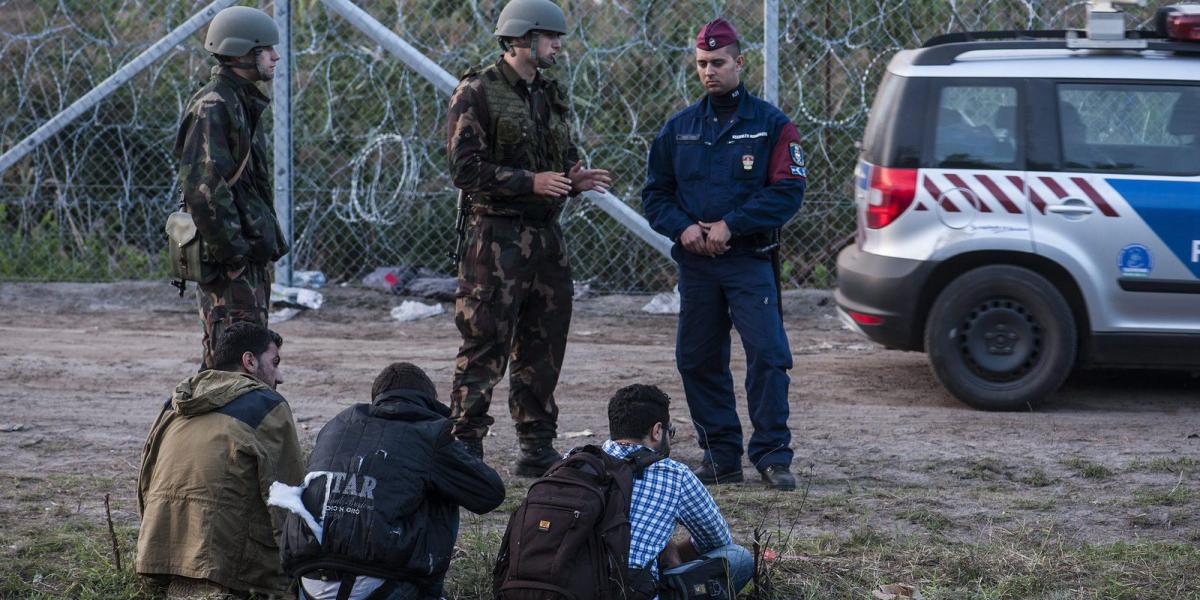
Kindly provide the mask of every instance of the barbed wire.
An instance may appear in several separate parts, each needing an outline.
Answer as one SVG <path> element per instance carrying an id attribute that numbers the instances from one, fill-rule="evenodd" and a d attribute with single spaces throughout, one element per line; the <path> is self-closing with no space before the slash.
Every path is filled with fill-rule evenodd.
<path id="1" fill-rule="evenodd" d="M 294 267 L 323 270 L 331 280 L 352 281 L 379 265 L 421 265 L 447 273 L 454 272 L 445 252 L 452 240 L 455 194 L 444 167 L 446 97 L 315 0 L 293 2 Z M 0 279 L 97 279 L 166 277 L 163 222 L 174 206 L 171 192 L 176 165 L 170 153 L 180 115 L 192 93 L 205 83 L 211 64 L 198 33 L 0 176 Z M 801 130 L 809 160 L 809 185 L 803 210 L 783 232 L 786 286 L 831 286 L 834 257 L 855 231 L 850 180 L 874 91 L 891 54 L 937 34 L 960 30 L 1061 28 L 1081 25 L 1086 2 L 1055 0 L 781 0 L 779 10 L 779 106 Z M 751 91 L 762 88 L 763 8 L 761 1 L 705 0 L 675 1 L 596 0 L 565 2 L 571 29 L 565 40 L 562 64 L 550 72 L 572 96 L 570 122 L 586 162 L 614 172 L 613 193 L 638 210 L 648 147 L 667 117 L 699 98 L 701 91 L 689 62 L 694 32 L 703 22 L 721 15 L 738 26 L 748 63 L 743 75 Z M 0 148 L 9 148 L 208 3 L 204 0 L 123 0 L 101 6 L 65 0 L 49 3 L 0 0 L 0 73 L 8 83 L 0 91 Z M 499 58 L 491 34 L 502 0 L 370 0 L 357 4 L 456 76 Z M 572 201 L 562 215 L 576 277 L 600 291 L 659 291 L 673 284 L 674 266 L 587 201 Z M 1140 11 L 1132 21 L 1146 26 L 1151 11 Z"/>

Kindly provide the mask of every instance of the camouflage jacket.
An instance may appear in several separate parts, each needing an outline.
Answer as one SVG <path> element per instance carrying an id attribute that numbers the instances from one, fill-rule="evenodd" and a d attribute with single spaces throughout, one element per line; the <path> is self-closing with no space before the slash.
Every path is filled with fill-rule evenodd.
<path id="1" fill-rule="evenodd" d="M 501 211 L 521 209 L 522 205 L 546 206 L 546 199 L 533 194 L 533 175 L 538 172 L 553 171 L 566 173 L 580 156 L 571 139 L 565 95 L 554 80 L 539 75 L 530 83 L 526 82 L 502 59 L 493 65 L 466 74 L 451 98 L 448 113 L 448 162 L 454 184 L 471 195 L 473 204 L 495 207 Z"/>
<path id="2" fill-rule="evenodd" d="M 212 263 L 235 265 L 246 262 L 265 264 L 286 254 L 288 249 L 274 211 L 270 170 L 266 150 L 264 125 L 260 118 L 270 102 L 254 83 L 239 76 L 226 67 L 215 66 L 208 83 L 193 96 L 182 119 L 174 148 L 174 156 L 179 162 L 179 182 L 184 200 L 204 243 L 202 260 Z M 227 183 L 235 174 L 248 151 L 252 153 L 244 172 L 231 188 Z"/>

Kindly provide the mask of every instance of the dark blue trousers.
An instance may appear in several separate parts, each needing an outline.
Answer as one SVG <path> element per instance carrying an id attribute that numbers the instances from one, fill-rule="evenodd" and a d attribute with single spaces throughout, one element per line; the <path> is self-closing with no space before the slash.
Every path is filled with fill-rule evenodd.
<path id="1" fill-rule="evenodd" d="M 788 389 L 790 381 L 787 371 L 793 366 L 790 349 L 777 304 L 777 287 L 770 260 L 759 256 L 742 254 L 708 257 L 692 254 L 677 245 L 672 251 L 679 267 L 679 290 L 681 302 L 676 344 L 677 367 L 681 375 L 688 405 L 706 461 L 713 461 L 722 469 L 740 466 L 743 449 L 743 438 L 730 368 L 731 326 L 737 327 L 747 359 L 746 393 L 749 416 L 754 429 L 747 451 L 753 466 L 760 470 L 772 465 L 790 465 L 793 456 L 790 444 Z"/>

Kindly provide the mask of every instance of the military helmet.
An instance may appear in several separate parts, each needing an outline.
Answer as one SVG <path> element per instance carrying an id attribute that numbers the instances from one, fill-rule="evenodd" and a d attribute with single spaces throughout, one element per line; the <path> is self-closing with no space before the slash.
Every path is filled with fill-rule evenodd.
<path id="1" fill-rule="evenodd" d="M 563 34 L 567 34 L 567 25 L 564 13 L 560 7 L 550 0 L 511 0 L 502 10 L 497 21 L 495 37 L 503 37 L 520 38 L 532 30 L 542 30 Z"/>
<path id="2" fill-rule="evenodd" d="M 279 43 L 279 32 L 273 19 L 262 11 L 254 8 L 239 6 L 233 6 L 221 10 L 210 24 L 205 41 L 205 49 L 210 53 L 224 56 L 237 57 L 245 55 L 256 47 L 275 45 Z"/>

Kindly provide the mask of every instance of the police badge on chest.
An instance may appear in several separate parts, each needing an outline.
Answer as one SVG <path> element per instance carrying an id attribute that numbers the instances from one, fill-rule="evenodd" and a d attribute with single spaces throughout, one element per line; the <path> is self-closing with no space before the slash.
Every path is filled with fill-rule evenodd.
<path id="1" fill-rule="evenodd" d="M 750 154 L 746 154 L 742 156 L 742 166 L 745 171 L 749 171 L 753 170 L 754 162 L 754 156 Z"/>

